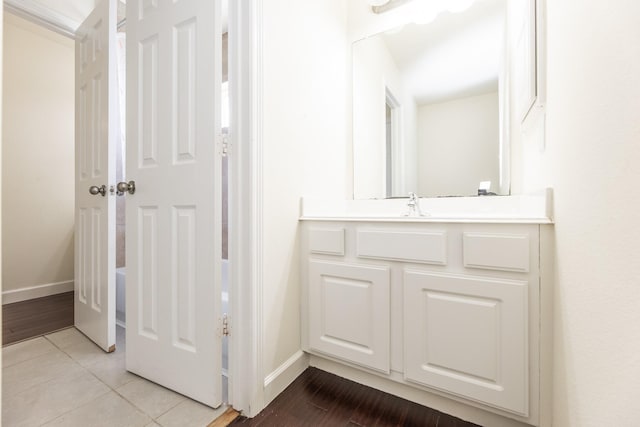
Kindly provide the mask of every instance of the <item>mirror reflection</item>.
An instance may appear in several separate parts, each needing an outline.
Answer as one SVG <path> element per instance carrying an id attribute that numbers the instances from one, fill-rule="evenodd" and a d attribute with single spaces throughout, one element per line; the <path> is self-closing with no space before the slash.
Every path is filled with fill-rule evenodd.
<path id="1" fill-rule="evenodd" d="M 406 197 L 410 191 L 422 197 L 477 195 L 481 182 L 490 181 L 489 193 L 504 194 L 508 192 L 508 179 L 500 167 L 506 139 L 503 126 L 506 97 L 503 87 L 505 41 L 504 37 L 506 0 L 476 0 L 467 10 L 457 13 L 444 11 L 428 24 L 411 24 L 355 42 L 353 46 L 353 121 L 354 153 L 354 198 L 373 198 Z"/>

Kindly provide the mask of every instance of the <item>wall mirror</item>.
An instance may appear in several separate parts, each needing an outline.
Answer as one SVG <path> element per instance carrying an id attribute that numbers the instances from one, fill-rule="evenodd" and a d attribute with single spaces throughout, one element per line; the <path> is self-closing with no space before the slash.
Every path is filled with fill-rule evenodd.
<path id="1" fill-rule="evenodd" d="M 509 194 L 508 159 L 508 116 L 505 57 L 506 0 L 476 0 L 464 11 L 440 11 L 434 20 L 426 24 L 411 23 L 399 28 L 356 41 L 353 45 L 353 103 L 354 199 L 405 197 L 411 191 L 422 197 L 478 195 L 480 181 L 491 181 L 490 193 Z"/>

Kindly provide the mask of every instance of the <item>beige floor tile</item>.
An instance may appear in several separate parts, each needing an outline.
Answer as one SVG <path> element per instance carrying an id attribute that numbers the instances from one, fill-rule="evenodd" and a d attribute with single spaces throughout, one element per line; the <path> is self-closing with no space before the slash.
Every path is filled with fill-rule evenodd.
<path id="1" fill-rule="evenodd" d="M 67 355 L 59 350 L 56 350 L 35 358 L 31 359 L 15 364 L 3 369 L 2 376 L 2 383 L 3 391 L 9 395 L 13 395 L 21 392 L 39 384 L 65 376 L 75 376 L 85 371 L 81 366 L 74 361 Z"/>
<path id="2" fill-rule="evenodd" d="M 2 364 L 3 368 L 31 359 L 35 358 L 47 353 L 52 352 L 57 350 L 55 346 L 42 337 L 36 338 L 3 347 L 2 352 Z"/>
<path id="3" fill-rule="evenodd" d="M 151 422 L 151 423 L 145 426 L 146 427 L 163 427 L 161 426 L 155 422 Z"/>
<path id="4" fill-rule="evenodd" d="M 62 350 L 66 353 L 73 359 L 81 365 L 85 367 L 100 362 L 104 362 L 114 355 L 113 353 L 105 353 L 102 349 L 92 342 L 88 340 L 84 342 L 78 343 L 65 348 Z"/>
<path id="5" fill-rule="evenodd" d="M 217 409 L 213 409 L 191 400 L 187 399 L 155 420 L 163 427 L 205 427 L 219 416 L 223 414 L 227 408 L 223 405 Z"/>
<path id="6" fill-rule="evenodd" d="M 45 336 L 46 338 L 59 348 L 63 349 L 75 345 L 91 341 L 75 328 L 71 327 Z"/>
<path id="7" fill-rule="evenodd" d="M 148 415 L 155 419 L 185 400 L 184 397 L 172 391 L 141 378 L 136 379 L 117 389 L 116 391 Z"/>
<path id="8" fill-rule="evenodd" d="M 82 374 L 66 376 L 34 386 L 22 392 L 8 396 L 3 395 L 2 425 L 15 427 L 28 426 L 38 426 L 87 403 L 102 395 L 106 394 L 110 389 L 85 370 Z"/>
<path id="9" fill-rule="evenodd" d="M 95 427 L 142 427 L 147 425 L 151 420 L 148 416 L 144 414 L 116 393 L 112 392 L 99 397 L 90 402 L 63 415 L 44 425 L 48 427 L 55 426 L 82 427 L 90 426 Z"/>
<path id="10" fill-rule="evenodd" d="M 107 385 L 114 389 L 118 388 L 139 377 L 126 371 L 125 362 L 125 353 L 117 353 L 108 356 L 107 358 L 96 362 L 87 366 L 87 369 Z"/>

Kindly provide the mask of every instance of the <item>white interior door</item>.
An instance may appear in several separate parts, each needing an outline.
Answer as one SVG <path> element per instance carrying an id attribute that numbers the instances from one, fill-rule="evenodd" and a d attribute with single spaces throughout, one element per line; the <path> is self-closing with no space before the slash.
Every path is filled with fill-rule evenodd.
<path id="1" fill-rule="evenodd" d="M 75 326 L 107 352 L 113 351 L 115 347 L 115 198 L 109 191 L 109 186 L 115 181 L 115 140 L 118 128 L 116 112 L 115 55 L 116 11 L 115 0 L 102 0 L 78 30 L 76 45 L 76 140 L 75 225 Z M 88 192 L 92 187 L 95 194 Z"/>
<path id="2" fill-rule="evenodd" d="M 221 338 L 220 334 L 221 278 L 221 170 L 217 144 L 220 139 L 221 37 L 220 30 L 220 0 L 128 0 L 127 5 L 127 178 L 136 182 L 135 194 L 127 194 L 126 211 L 127 242 L 126 365 L 128 370 L 215 408 L 221 403 Z"/>

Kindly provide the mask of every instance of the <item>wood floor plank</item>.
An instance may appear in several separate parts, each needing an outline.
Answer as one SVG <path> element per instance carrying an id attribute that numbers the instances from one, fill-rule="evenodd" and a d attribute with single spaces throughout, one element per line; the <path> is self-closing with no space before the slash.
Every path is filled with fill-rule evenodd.
<path id="1" fill-rule="evenodd" d="M 437 411 L 427 408 L 430 411 L 421 410 L 418 408 L 425 408 L 413 403 L 410 404 L 416 406 L 416 408 L 411 408 L 407 413 L 407 415 L 404 421 L 404 426 L 408 427 L 431 426 L 444 427 L 440 422 L 441 415 L 444 421 L 452 419 L 457 420 L 463 423 L 460 427 L 471 426 L 473 425 L 448 415 L 442 414 Z"/>
<path id="2" fill-rule="evenodd" d="M 370 426 L 443 427 L 479 427 L 475 425 L 437 411 L 380 391 L 367 387 L 314 368 L 309 368 L 255 418 L 238 417 L 230 426 L 256 427 L 297 426 L 366 427 Z"/>
<path id="3" fill-rule="evenodd" d="M 365 388 L 357 387 L 353 387 L 351 382 L 342 378 L 336 377 L 335 386 L 325 388 L 318 392 L 316 397 L 324 400 L 328 410 L 326 421 L 323 425 L 329 427 L 333 426 L 336 419 L 347 420 L 348 425 L 356 409 L 366 390 Z"/>
<path id="4" fill-rule="evenodd" d="M 73 297 L 74 293 L 72 291 L 64 293 L 4 305 L 2 312 L 3 345 L 42 335 L 74 325 Z"/>

